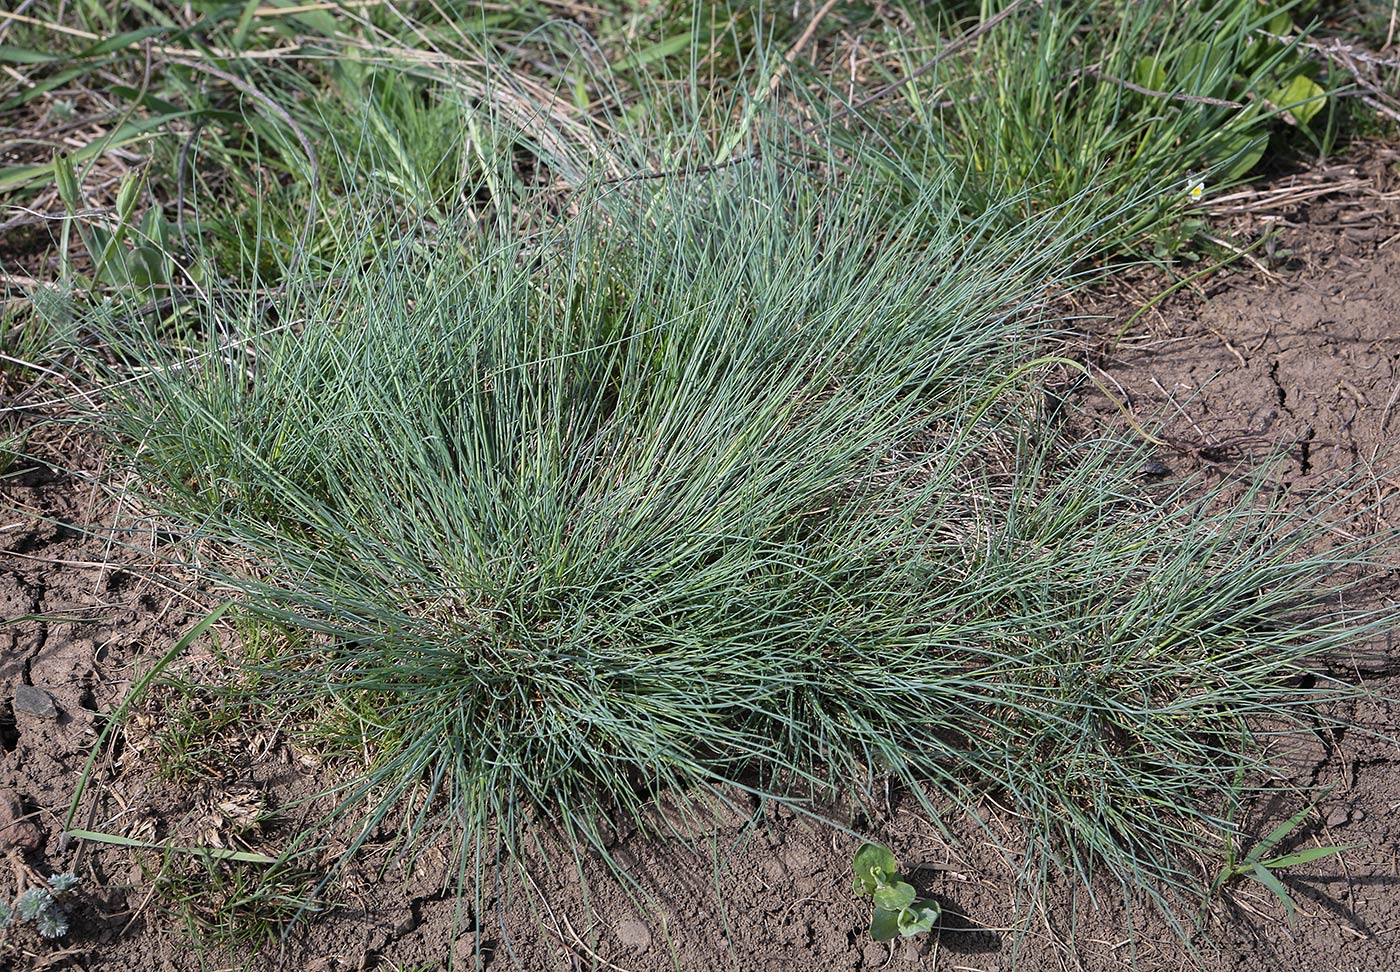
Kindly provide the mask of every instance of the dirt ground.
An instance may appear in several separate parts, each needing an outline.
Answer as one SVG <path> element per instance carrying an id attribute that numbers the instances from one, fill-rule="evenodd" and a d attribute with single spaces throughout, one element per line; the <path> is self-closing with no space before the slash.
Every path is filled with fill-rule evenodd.
<path id="1" fill-rule="evenodd" d="M 1293 743 L 1278 796 L 1250 808 L 1249 828 L 1259 834 L 1298 809 L 1293 785 L 1333 786 L 1312 820 L 1283 849 L 1321 843 L 1358 845 L 1343 855 L 1289 869 L 1284 878 L 1300 909 L 1292 924 L 1269 892 L 1247 880 L 1224 890 L 1190 943 L 1106 887 L 1094 902 L 1052 882 L 1045 899 L 1032 902 L 1017 859 L 1014 823 L 990 803 L 935 830 L 900 793 L 880 794 L 853 824 L 890 845 L 920 888 L 945 906 L 938 933 L 884 946 L 866 935 L 869 905 L 851 895 L 852 835 L 737 796 L 712 827 L 698 828 L 672 813 L 678 835 L 665 842 L 617 833 L 610 851 L 655 891 L 649 900 L 630 895 L 595 861 L 533 872 L 523 890 L 476 906 L 445 891 L 449 868 L 439 849 L 429 847 L 410 874 L 394 863 L 388 834 L 375 834 L 361 865 L 321 893 L 321 906 L 278 947 L 219 935 L 221 917 L 238 912 L 274 930 L 309 886 L 291 882 L 284 897 L 245 898 L 247 869 L 64 836 L 66 814 L 105 714 L 118 706 L 141 672 L 203 614 L 203 601 L 177 585 L 145 575 L 152 558 L 93 538 L 129 511 L 116 508 L 82 478 L 29 469 L 0 483 L 0 642 L 0 854 L 0 899 L 45 876 L 74 869 L 84 882 L 68 908 L 74 927 L 55 942 L 13 925 L 0 945 L 0 969 L 178 970 L 288 967 L 308 970 L 483 968 L 660 970 L 725 969 L 785 972 L 850 969 L 1046 970 L 1079 969 L 1390 970 L 1400 962 L 1400 750 L 1384 740 L 1400 712 L 1400 645 L 1379 641 L 1330 662 L 1332 672 L 1374 691 L 1343 713 L 1362 731 L 1318 734 Z M 1120 330 L 1152 292 L 1130 274 L 1083 307 L 1086 354 L 1140 418 L 1164 420 L 1166 441 L 1143 474 L 1166 478 L 1199 471 L 1234 477 L 1281 450 L 1288 456 L 1273 474 L 1297 496 L 1358 466 L 1380 473 L 1378 502 L 1399 488 L 1400 409 L 1400 176 L 1395 152 L 1371 146 L 1350 163 L 1285 179 L 1241 202 L 1236 239 L 1272 235 L 1247 261 L 1183 290 Z M 162 687 L 96 760 L 73 826 L 135 840 L 275 850 L 286 831 L 256 821 L 267 811 L 294 827 L 293 800 L 327 782 L 330 770 L 275 729 L 253 734 L 220 723 L 207 697 Z M 205 639 L 171 670 L 194 678 L 220 666 L 218 641 Z M 201 732 L 173 742 L 158 730 L 177 713 Z M 1113 407 L 1089 397 L 1088 414 L 1120 422 Z M 100 472 L 100 455 L 76 455 L 74 466 Z M 1379 531 L 1393 505 L 1382 503 L 1367 521 Z"/>

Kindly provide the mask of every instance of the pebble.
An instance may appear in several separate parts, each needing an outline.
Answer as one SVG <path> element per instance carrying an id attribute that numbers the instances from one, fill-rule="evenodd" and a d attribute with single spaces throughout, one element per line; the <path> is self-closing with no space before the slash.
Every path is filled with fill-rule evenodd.
<path id="1" fill-rule="evenodd" d="M 1350 822 L 1352 818 L 1350 810 L 1344 806 L 1339 806 L 1333 808 L 1327 815 L 1325 819 L 1325 825 L 1330 828 L 1340 827 Z"/>
<path id="2" fill-rule="evenodd" d="M 57 719 L 59 712 L 53 699 L 45 690 L 23 683 L 15 685 L 13 700 L 13 707 L 16 714 L 22 714 L 43 719 Z"/>

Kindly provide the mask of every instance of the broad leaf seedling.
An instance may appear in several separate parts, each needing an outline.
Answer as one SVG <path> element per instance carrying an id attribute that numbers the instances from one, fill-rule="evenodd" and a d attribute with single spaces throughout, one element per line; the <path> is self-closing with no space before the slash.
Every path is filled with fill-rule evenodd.
<path id="1" fill-rule="evenodd" d="M 854 893 L 872 896 L 875 905 L 869 932 L 876 941 L 889 941 L 899 936 L 908 937 L 930 931 L 940 916 L 941 906 L 931 899 L 919 899 L 913 886 L 903 880 L 892 852 L 881 844 L 865 843 L 856 852 L 853 864 L 855 874 Z"/>

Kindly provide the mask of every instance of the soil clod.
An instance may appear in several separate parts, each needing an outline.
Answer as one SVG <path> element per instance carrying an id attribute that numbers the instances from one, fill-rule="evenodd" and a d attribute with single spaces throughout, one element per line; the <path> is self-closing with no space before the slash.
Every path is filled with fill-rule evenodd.
<path id="1" fill-rule="evenodd" d="M 44 843 L 41 828 L 25 813 L 23 805 L 17 794 L 11 790 L 0 790 L 0 852 L 16 851 L 27 852 L 36 850 Z"/>

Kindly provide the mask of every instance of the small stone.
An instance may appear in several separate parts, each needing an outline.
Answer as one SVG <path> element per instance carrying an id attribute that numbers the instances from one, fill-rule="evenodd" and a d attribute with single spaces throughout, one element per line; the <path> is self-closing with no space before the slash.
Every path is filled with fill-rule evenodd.
<path id="1" fill-rule="evenodd" d="M 25 813 L 21 802 L 14 790 L 0 790 L 0 851 L 18 850 L 24 852 L 37 850 L 43 844 L 43 832 L 37 823 Z"/>
<path id="2" fill-rule="evenodd" d="M 1142 476 L 1156 477 L 1169 475 L 1171 471 L 1169 467 L 1160 461 L 1154 460 L 1148 460 L 1142 464 L 1139 471 Z"/>
<path id="3" fill-rule="evenodd" d="M 649 949 L 652 943 L 652 934 L 645 922 L 635 919 L 624 919 L 617 924 L 615 931 L 618 939 L 624 946 L 642 951 Z"/>
<path id="4" fill-rule="evenodd" d="M 1348 808 L 1343 806 L 1339 806 L 1333 808 L 1327 815 L 1325 819 L 1325 825 L 1329 828 L 1335 828 L 1343 826 L 1350 822 L 1352 817 Z"/>
<path id="5" fill-rule="evenodd" d="M 22 713 L 31 717 L 52 720 L 58 717 L 58 709 L 52 697 L 45 690 L 19 682 L 15 687 L 13 701 L 14 711 L 18 714 Z"/>

